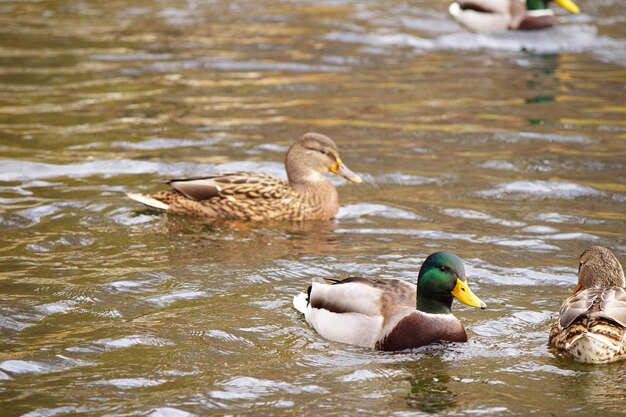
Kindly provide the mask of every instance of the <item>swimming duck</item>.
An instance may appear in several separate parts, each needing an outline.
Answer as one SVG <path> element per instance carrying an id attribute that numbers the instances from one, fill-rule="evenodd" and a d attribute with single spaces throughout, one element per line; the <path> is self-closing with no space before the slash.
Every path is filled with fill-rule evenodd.
<path id="1" fill-rule="evenodd" d="M 324 338 L 338 342 L 387 351 L 393 351 L 419 347 L 440 341 L 467 342 L 467 335 L 462 323 L 450 312 L 453 296 L 468 305 L 483 309 L 487 306 L 469 289 L 462 260 L 456 255 L 446 252 L 437 252 L 428 256 L 421 267 L 416 285 L 397 279 L 371 279 L 352 277 L 329 284 L 321 279 L 314 279 L 308 290 L 308 295 L 301 293 L 293 298 L 294 307 L 303 314 L 307 322 Z"/>
<path id="2" fill-rule="evenodd" d="M 493 32 L 509 30 L 532 30 L 550 27 L 556 25 L 557 19 L 553 11 L 548 8 L 549 0 L 458 0 L 449 6 L 449 12 L 457 21 L 471 31 L 476 32 Z M 579 7 L 571 0 L 554 0 L 557 4 L 574 14 L 580 13 Z"/>
<path id="3" fill-rule="evenodd" d="M 340 159 L 337 146 L 333 140 L 326 136 L 318 133 L 306 133 L 292 144 L 286 155 L 285 162 L 288 181 L 269 174 L 244 171 L 224 172 L 197 177 L 170 179 L 165 182 L 173 188 L 150 196 L 136 193 L 127 193 L 128 197 L 151 207 L 165 210 L 169 213 L 192 215 L 213 219 L 248 220 L 321 220 L 334 218 L 339 208 L 337 190 L 323 174 L 329 171 L 354 183 L 362 182 L 361 178 L 349 169 Z"/>
<path id="4" fill-rule="evenodd" d="M 581 254 L 579 262 L 578 283 L 573 295 L 562 304 L 558 318 L 552 327 L 549 337 L 549 344 L 562 354 L 576 361 L 588 363 L 606 363 L 626 358 L 626 293 L 624 272 L 620 263 L 610 250 L 599 246 L 592 246 Z"/>

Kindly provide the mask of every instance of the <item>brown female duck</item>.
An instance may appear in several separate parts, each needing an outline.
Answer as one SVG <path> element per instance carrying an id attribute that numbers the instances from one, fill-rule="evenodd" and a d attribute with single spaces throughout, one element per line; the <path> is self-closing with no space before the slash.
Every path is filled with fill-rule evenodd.
<path id="1" fill-rule="evenodd" d="M 462 324 L 450 311 L 453 297 L 468 305 L 485 309 L 485 305 L 469 288 L 462 261 L 458 256 L 447 252 L 437 252 L 429 256 L 421 267 L 416 285 L 398 279 L 374 280 L 353 277 L 329 284 L 320 279 L 314 279 L 307 295 L 302 292 L 294 297 L 294 307 L 304 315 L 306 320 L 321 336 L 334 341 L 387 351 L 393 351 L 419 347 L 440 341 L 467 342 L 467 335 Z"/>
<path id="2" fill-rule="evenodd" d="M 594 363 L 606 363 L 626 358 L 626 294 L 624 273 L 621 264 L 610 250 L 599 246 L 592 246 L 582 253 L 579 261 L 578 284 L 573 295 L 562 304 L 558 318 L 552 327 L 549 337 L 549 344 L 563 355 L 579 362 Z"/>
<path id="3" fill-rule="evenodd" d="M 169 213 L 192 215 L 215 219 L 246 220 L 321 220 L 334 218 L 339 208 L 338 195 L 334 185 L 322 174 L 330 172 L 355 183 L 361 183 L 361 178 L 346 167 L 340 159 L 337 147 L 333 140 L 324 135 L 316 133 L 307 133 L 293 143 L 286 154 L 285 163 L 288 181 L 268 174 L 252 172 L 224 172 L 197 177 L 172 179 L 165 181 L 173 188 L 150 196 L 134 193 L 127 194 L 130 198 L 152 207 L 165 210 Z"/>

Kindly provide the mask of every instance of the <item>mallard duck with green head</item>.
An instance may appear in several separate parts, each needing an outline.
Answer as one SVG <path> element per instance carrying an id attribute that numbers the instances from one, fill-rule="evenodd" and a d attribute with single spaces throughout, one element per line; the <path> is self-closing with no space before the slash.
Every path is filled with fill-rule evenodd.
<path id="1" fill-rule="evenodd" d="M 294 221 L 313 220 L 326 220 L 334 218 L 339 208 L 338 195 L 334 185 L 323 175 L 329 172 L 342 177 L 353 183 L 362 183 L 361 178 L 349 169 L 340 159 L 338 148 L 334 141 L 327 136 L 317 133 L 306 133 L 292 144 L 285 157 L 285 165 L 288 181 L 272 175 L 264 173 L 239 171 L 218 173 L 195 177 L 170 179 L 165 181 L 172 188 L 153 195 L 133 193 L 126 194 L 132 199 L 151 207 L 164 210 L 173 214 L 191 215 L 213 219 L 240 220 L 290 220 Z"/>
<path id="2" fill-rule="evenodd" d="M 487 307 L 469 288 L 462 260 L 456 255 L 446 252 L 436 252 L 427 257 L 420 269 L 416 285 L 397 279 L 370 279 L 355 277 L 329 283 L 321 279 L 314 279 L 306 294 L 300 293 L 293 298 L 294 307 L 303 314 L 307 322 L 323 337 L 333 341 L 386 351 L 404 350 L 443 341 L 454 342 L 467 342 L 467 334 L 462 324 L 451 312 L 452 299 L 456 298 L 467 305 L 483 309 Z"/>
<path id="3" fill-rule="evenodd" d="M 535 30 L 553 26 L 558 22 L 554 12 L 547 6 L 551 0 L 458 0 L 449 6 L 449 12 L 457 21 L 471 31 L 476 32 L 495 32 L 509 30 Z M 572 13 L 578 14 L 581 9 L 571 0 L 553 0 L 559 5 Z"/>
<path id="4" fill-rule="evenodd" d="M 576 361 L 588 363 L 606 363 L 626 358 L 626 293 L 624 271 L 619 261 L 609 249 L 593 245 L 581 254 L 579 261 L 578 283 L 573 295 L 562 304 L 558 318 L 551 328 L 548 343 L 561 354 Z"/>

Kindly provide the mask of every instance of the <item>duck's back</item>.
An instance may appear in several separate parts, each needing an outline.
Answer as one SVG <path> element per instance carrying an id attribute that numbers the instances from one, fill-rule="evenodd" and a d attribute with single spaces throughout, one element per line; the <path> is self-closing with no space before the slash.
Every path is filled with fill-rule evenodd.
<path id="1" fill-rule="evenodd" d="M 212 218 L 238 220 L 312 220 L 333 218 L 338 209 L 338 200 L 336 191 L 329 181 L 316 187 L 293 188 L 290 184 L 278 177 L 262 173 L 237 171 L 220 173 L 199 177 L 172 179 L 167 181 L 173 189 L 157 193 L 152 197 L 170 206 L 167 211 L 174 214 L 184 214 Z"/>
<path id="2" fill-rule="evenodd" d="M 582 291 L 570 297 L 563 303 L 557 321 L 553 324 L 549 338 L 550 344 L 565 355 L 577 361 L 589 363 L 604 363 L 626 358 L 626 289 L 617 287 L 609 288 L 593 288 Z"/>

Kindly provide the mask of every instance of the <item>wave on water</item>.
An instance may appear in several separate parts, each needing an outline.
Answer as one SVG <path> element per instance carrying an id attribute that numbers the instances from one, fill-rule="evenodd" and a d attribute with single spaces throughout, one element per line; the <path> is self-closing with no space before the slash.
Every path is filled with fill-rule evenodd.
<path id="1" fill-rule="evenodd" d="M 219 143 L 223 139 L 215 137 L 216 138 L 207 138 L 198 140 L 194 139 L 157 138 L 153 138 L 145 141 L 137 142 L 117 141 L 112 143 L 112 145 L 118 147 L 126 149 L 141 150 L 177 149 L 183 147 L 196 147 L 204 145 L 213 145 Z"/>
<path id="2" fill-rule="evenodd" d="M 148 415 L 148 417 L 194 417 L 195 415 L 191 413 L 178 409 L 170 407 L 161 407 L 152 410 Z"/>
<path id="3" fill-rule="evenodd" d="M 338 219 L 353 219 L 360 218 L 364 216 L 373 216 L 394 219 L 417 220 L 425 220 L 427 219 L 414 213 L 404 210 L 380 204 L 373 204 L 363 203 L 361 204 L 353 204 L 342 206 L 337 216 Z"/>
<path id="4" fill-rule="evenodd" d="M 464 51 L 487 50 L 518 52 L 516 51 L 529 51 L 537 53 L 592 53 L 602 60 L 626 66 L 626 41 L 612 38 L 598 34 L 598 29 L 593 25 L 585 23 L 576 23 L 572 24 L 562 24 L 553 28 L 540 31 L 512 31 L 484 34 L 472 33 L 455 26 L 456 31 L 444 34 L 436 33 L 434 38 L 420 37 L 412 34 L 400 32 L 391 28 L 381 28 L 377 31 L 367 33 L 344 31 L 335 31 L 326 35 L 326 40 L 339 42 L 361 44 L 366 45 L 364 52 L 370 51 L 379 53 L 380 48 L 384 49 L 397 47 L 406 48 L 413 48 L 416 52 L 444 50 L 459 50 Z"/>
<path id="5" fill-rule="evenodd" d="M 331 65 L 322 65 L 306 64 L 291 62 L 280 62 L 276 63 L 272 62 L 246 61 L 233 58 L 211 57 L 191 60 L 179 60 L 173 61 L 151 62 L 141 67 L 125 68 L 122 72 L 126 75 L 136 75 L 144 73 L 168 73 L 193 70 L 204 70 L 208 69 L 226 71 L 278 71 L 301 72 L 325 72 L 329 73 L 338 72 L 346 72 L 350 71 L 350 67 L 346 67 Z"/>
<path id="6" fill-rule="evenodd" d="M 108 380 L 98 381 L 93 384 L 98 385 L 111 385 L 116 387 L 120 389 L 131 389 L 136 388 L 151 387 L 163 384 L 168 381 L 161 379 L 133 378 L 122 378 L 118 379 L 114 379 Z"/>
<path id="7" fill-rule="evenodd" d="M 94 342 L 108 350 L 127 348 L 138 345 L 151 346 L 161 346 L 172 345 L 172 343 L 166 340 L 154 336 L 138 335 L 132 335 L 113 339 L 102 339 Z"/>
<path id="8" fill-rule="evenodd" d="M 277 381 L 244 376 L 240 376 L 232 379 L 222 384 L 223 390 L 219 391 L 212 391 L 208 394 L 213 398 L 221 400 L 229 400 L 256 399 L 274 393 L 284 393 L 293 395 L 307 393 L 312 393 L 323 394 L 328 393 L 326 389 L 316 385 L 297 385 L 281 381 Z"/>
<path id="9" fill-rule="evenodd" d="M 548 285 L 546 284 L 568 287 L 575 285 L 576 277 L 576 269 L 567 267 L 545 267 L 540 269 L 534 268 L 527 268 L 521 267 L 517 268 L 508 266 L 504 267 L 488 263 L 480 259 L 467 259 L 466 265 L 467 275 L 482 283 L 506 286 L 527 286 Z"/>
<path id="10" fill-rule="evenodd" d="M 594 188 L 574 183 L 559 181 L 529 180 L 522 180 L 499 184 L 493 189 L 477 192 L 478 195 L 484 197 L 504 198 L 511 197 L 541 197 L 546 198 L 569 199 L 580 197 L 592 197 L 605 195 L 605 193 Z"/>
<path id="11" fill-rule="evenodd" d="M 27 181 L 39 179 L 62 177 L 86 177 L 96 175 L 110 176 L 126 174 L 140 174 L 155 173 L 165 177 L 193 175 L 201 175 L 207 173 L 236 170 L 264 172 L 279 176 L 285 177 L 284 167 L 282 163 L 248 161 L 244 162 L 233 162 L 216 165 L 192 163 L 170 163 L 134 160 L 127 159 L 91 161 L 66 164 L 56 164 L 10 159 L 8 160 L 0 160 L 0 181 Z"/>
<path id="12" fill-rule="evenodd" d="M 11 359 L 0 362 L 0 370 L 7 372 L 14 376 L 25 374 L 41 374 L 61 371 L 76 367 L 93 365 L 93 363 L 88 361 L 75 359 L 61 355 L 56 355 L 55 360 L 46 362 L 31 360 Z"/>
<path id="13" fill-rule="evenodd" d="M 457 208 L 449 208 L 443 209 L 443 213 L 451 217 L 458 218 L 481 220 L 492 224 L 496 224 L 508 227 L 520 227 L 525 226 L 525 223 L 498 218 L 481 211 L 467 209 Z"/>

